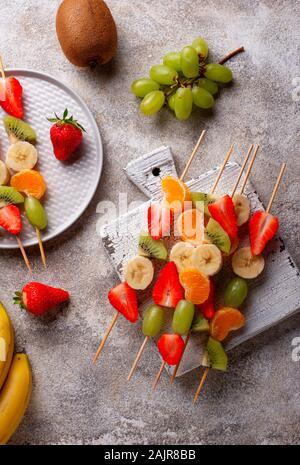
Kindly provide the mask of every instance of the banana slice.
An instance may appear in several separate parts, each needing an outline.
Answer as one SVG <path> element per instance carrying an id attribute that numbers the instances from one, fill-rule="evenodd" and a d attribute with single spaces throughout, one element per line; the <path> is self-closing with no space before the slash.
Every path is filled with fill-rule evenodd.
<path id="1" fill-rule="evenodd" d="M 185 269 L 191 267 L 192 265 L 192 255 L 195 249 L 195 248 L 191 243 L 185 242 L 179 242 L 173 246 L 170 253 L 170 261 L 174 261 L 176 265 L 177 269 L 179 273 Z"/>
<path id="2" fill-rule="evenodd" d="M 204 244 L 197 247 L 194 251 L 192 257 L 192 262 L 193 266 L 200 270 L 203 273 L 208 276 L 212 276 L 218 273 L 222 266 L 222 255 L 220 250 L 213 244 Z"/>
<path id="3" fill-rule="evenodd" d="M 125 279 L 129 286 L 137 290 L 144 290 L 149 286 L 152 281 L 154 273 L 154 268 L 152 262 L 148 258 L 141 256 L 137 256 L 130 260 L 127 264 L 125 270 Z"/>
<path id="4" fill-rule="evenodd" d="M 252 255 L 250 247 L 244 247 L 237 250 L 234 254 L 232 258 L 232 267 L 234 272 L 239 276 L 246 279 L 252 279 L 257 277 L 263 270 L 265 265 L 265 261 L 263 256 L 261 255 L 254 256 Z"/>
<path id="5" fill-rule="evenodd" d="M 7 185 L 9 181 L 10 177 L 9 171 L 8 170 L 4 162 L 0 160 L 0 186 Z"/>
<path id="6" fill-rule="evenodd" d="M 6 157 L 6 164 L 8 168 L 13 170 L 17 172 L 21 171 L 25 169 L 32 169 L 36 165 L 38 158 L 38 153 L 35 147 L 31 144 L 27 142 L 23 141 L 19 141 L 9 147 Z"/>
<path id="7" fill-rule="evenodd" d="M 240 194 L 235 194 L 233 197 L 233 202 L 237 219 L 237 225 L 240 226 L 247 222 L 249 218 L 250 214 L 250 203 L 247 197 Z"/>

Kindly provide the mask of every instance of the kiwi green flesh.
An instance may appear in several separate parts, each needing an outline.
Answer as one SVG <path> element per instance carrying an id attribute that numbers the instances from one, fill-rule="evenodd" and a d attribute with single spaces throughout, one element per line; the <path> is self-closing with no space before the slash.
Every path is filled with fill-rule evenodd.
<path id="1" fill-rule="evenodd" d="M 22 120 L 11 116 L 5 116 L 3 120 L 6 131 L 9 136 L 12 136 L 21 141 L 26 141 L 30 143 L 35 143 L 37 138 L 36 132 L 32 129 L 30 125 L 26 123 Z"/>
<path id="2" fill-rule="evenodd" d="M 222 371 L 227 371 L 228 359 L 227 355 L 221 343 L 211 337 L 209 337 L 207 345 L 207 353 L 211 368 Z"/>
<path id="3" fill-rule="evenodd" d="M 205 230 L 207 236 L 210 242 L 217 246 L 220 250 L 228 254 L 229 254 L 231 247 L 231 242 L 229 237 L 225 230 L 220 226 L 218 222 L 211 218 L 208 222 L 208 223 Z"/>
<path id="4" fill-rule="evenodd" d="M 210 217 L 210 213 L 208 209 L 208 205 L 212 203 L 216 200 L 215 196 L 211 194 L 199 192 L 192 192 L 191 195 L 193 206 L 195 208 L 201 211 L 206 215 Z"/>
<path id="5" fill-rule="evenodd" d="M 155 240 L 148 234 L 144 233 L 140 235 L 139 240 L 139 254 L 150 258 L 154 258 L 162 260 L 166 260 L 168 255 L 167 250 L 162 240 Z"/>
<path id="6" fill-rule="evenodd" d="M 196 333 L 200 332 L 204 332 L 209 331 L 209 323 L 207 319 L 205 319 L 201 312 L 197 311 L 196 310 L 192 325 L 191 330 L 192 332 L 196 332 Z"/>
<path id="7" fill-rule="evenodd" d="M 12 204 L 20 204 L 24 203 L 24 198 L 15 188 L 6 186 L 0 186 L 0 208 L 7 205 Z"/>

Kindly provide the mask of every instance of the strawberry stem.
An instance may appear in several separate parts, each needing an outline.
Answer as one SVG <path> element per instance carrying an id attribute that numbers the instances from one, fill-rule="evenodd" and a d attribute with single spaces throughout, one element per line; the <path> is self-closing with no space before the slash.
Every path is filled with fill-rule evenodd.
<path id="1" fill-rule="evenodd" d="M 56 118 L 47 118 L 47 119 L 49 122 L 61 125 L 61 126 L 65 124 L 69 124 L 79 129 L 84 132 L 86 132 L 85 128 L 76 120 L 74 119 L 73 115 L 71 116 L 68 115 L 68 111 L 67 107 L 64 111 L 62 118 L 61 118 L 56 114 L 58 113 L 54 113 L 55 117 Z"/>

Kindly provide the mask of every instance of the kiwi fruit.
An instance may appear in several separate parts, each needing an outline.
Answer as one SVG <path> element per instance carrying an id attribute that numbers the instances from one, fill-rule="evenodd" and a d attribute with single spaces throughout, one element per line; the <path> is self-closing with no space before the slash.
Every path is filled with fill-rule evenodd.
<path id="1" fill-rule="evenodd" d="M 11 187 L 4 186 L 0 186 L 0 208 L 1 208 L 9 204 L 20 204 L 24 203 L 24 198 L 15 188 Z"/>
<path id="2" fill-rule="evenodd" d="M 10 139 L 11 143 L 18 141 L 25 141 L 31 143 L 35 143 L 37 138 L 36 132 L 32 129 L 30 125 L 26 123 L 22 120 L 11 116 L 5 116 L 3 120 L 6 131 Z"/>
<path id="3" fill-rule="evenodd" d="M 98 64 L 102 65 L 110 61 L 116 53 L 117 45 L 117 31 L 114 19 L 109 9 L 103 0 L 64 0 L 59 7 L 56 18 L 56 30 L 58 39 L 61 47 L 67 59 L 73 64 L 80 67 L 93 67 Z"/>
<path id="4" fill-rule="evenodd" d="M 201 211 L 206 215 L 210 217 L 210 213 L 208 209 L 208 205 L 212 203 L 216 200 L 216 196 L 212 195 L 214 194 L 210 194 L 199 192 L 191 192 L 191 197 L 194 209 L 195 208 L 196 208 Z"/>
<path id="5" fill-rule="evenodd" d="M 139 239 L 138 250 L 139 255 L 140 255 L 161 260 L 166 260 L 168 253 L 166 248 L 162 240 L 155 240 L 151 237 L 149 233 L 145 232 L 141 232 Z"/>
<path id="6" fill-rule="evenodd" d="M 229 237 L 225 230 L 219 225 L 219 223 L 212 218 L 210 218 L 206 227 L 205 232 L 206 236 L 212 244 L 216 245 L 219 249 L 225 253 L 229 254 L 231 247 L 231 242 Z"/>
<path id="7" fill-rule="evenodd" d="M 211 337 L 209 337 L 206 350 L 207 350 L 207 354 L 211 368 L 214 369 L 222 371 L 227 371 L 228 359 L 227 355 L 221 343 Z"/>
<path id="8" fill-rule="evenodd" d="M 205 318 L 204 317 L 200 311 L 196 311 L 194 317 L 191 328 L 191 331 L 196 333 L 209 331 L 209 323 L 207 319 Z"/>

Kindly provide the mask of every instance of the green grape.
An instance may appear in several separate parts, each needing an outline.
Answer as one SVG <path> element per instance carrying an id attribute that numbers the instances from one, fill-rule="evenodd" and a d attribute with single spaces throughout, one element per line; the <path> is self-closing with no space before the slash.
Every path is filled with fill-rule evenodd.
<path id="1" fill-rule="evenodd" d="M 152 91 L 159 90 L 159 84 L 151 79 L 147 78 L 141 78 L 134 81 L 133 82 L 131 86 L 131 91 L 138 97 L 142 98 Z"/>
<path id="2" fill-rule="evenodd" d="M 205 78 L 199 78 L 201 79 L 197 80 L 197 86 L 206 90 L 212 95 L 215 95 L 218 91 L 218 86 L 215 82 Z"/>
<path id="3" fill-rule="evenodd" d="M 185 77 L 189 78 L 193 78 L 198 76 L 199 72 L 199 61 L 197 53 L 193 47 L 189 46 L 183 48 L 181 52 L 181 65 L 182 71 Z"/>
<path id="4" fill-rule="evenodd" d="M 181 56 L 180 52 L 170 52 L 164 56 L 163 61 L 164 65 L 165 65 L 176 70 L 177 71 L 181 71 Z"/>
<path id="5" fill-rule="evenodd" d="M 224 301 L 225 305 L 231 307 L 235 308 L 239 308 L 242 304 L 246 298 L 248 293 L 248 286 L 246 280 L 241 278 L 237 277 L 231 280 L 226 287 L 224 295 Z"/>
<path id="6" fill-rule="evenodd" d="M 202 58 L 205 59 L 207 58 L 208 54 L 208 45 L 204 38 L 198 37 L 192 42 L 192 46 L 196 51 L 199 56 L 200 54 Z"/>
<path id="7" fill-rule="evenodd" d="M 182 335 L 186 334 L 189 332 L 191 325 L 193 321 L 195 309 L 194 304 L 188 301 L 184 300 L 180 300 L 176 307 L 173 315 L 172 326 L 174 333 Z"/>
<path id="8" fill-rule="evenodd" d="M 171 110 L 174 111 L 175 111 L 175 93 L 173 93 L 168 99 L 168 104 Z"/>
<path id="9" fill-rule="evenodd" d="M 206 65 L 204 76 L 209 79 L 217 82 L 224 83 L 229 83 L 232 79 L 232 73 L 230 69 L 223 65 L 212 63 Z"/>
<path id="10" fill-rule="evenodd" d="M 178 76 L 178 72 L 174 69 L 168 66 L 164 65 L 155 65 L 151 67 L 150 71 L 150 75 L 151 79 L 163 85 L 171 85 L 175 83 Z"/>
<path id="11" fill-rule="evenodd" d="M 154 337 L 158 335 L 164 323 L 164 309 L 156 305 L 152 305 L 145 311 L 143 319 L 143 324 L 142 329 L 143 333 L 145 336 Z"/>
<path id="12" fill-rule="evenodd" d="M 193 101 L 195 105 L 203 109 L 208 109 L 213 107 L 214 103 L 214 99 L 212 95 L 206 90 L 195 85 L 192 90 L 193 97 Z"/>
<path id="13" fill-rule="evenodd" d="M 41 230 L 45 229 L 47 226 L 47 216 L 45 210 L 42 205 L 38 200 L 33 197 L 27 197 L 25 200 L 25 212 L 27 217 L 29 221 L 32 226 Z"/>
<path id="14" fill-rule="evenodd" d="M 190 88 L 179 88 L 176 92 L 174 101 L 175 105 L 174 108 L 177 119 L 181 120 L 185 120 L 189 118 L 191 114 L 193 105 L 193 97 L 192 92 Z"/>
<path id="15" fill-rule="evenodd" d="M 149 116 L 157 112 L 161 109 L 164 104 L 165 100 L 165 96 L 163 92 L 156 90 L 158 91 L 153 91 L 147 94 L 143 99 L 140 105 L 140 108 L 143 113 L 147 116 Z"/>

